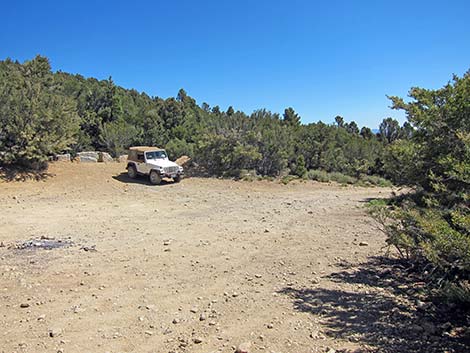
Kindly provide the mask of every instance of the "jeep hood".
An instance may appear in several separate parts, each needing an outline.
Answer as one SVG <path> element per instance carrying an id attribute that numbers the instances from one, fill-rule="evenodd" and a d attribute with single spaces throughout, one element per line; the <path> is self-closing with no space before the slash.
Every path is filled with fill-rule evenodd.
<path id="1" fill-rule="evenodd" d="M 174 166 L 178 167 L 179 166 L 175 163 L 167 159 L 157 159 L 155 160 L 148 160 L 147 163 L 150 164 L 161 167 L 174 167 Z"/>

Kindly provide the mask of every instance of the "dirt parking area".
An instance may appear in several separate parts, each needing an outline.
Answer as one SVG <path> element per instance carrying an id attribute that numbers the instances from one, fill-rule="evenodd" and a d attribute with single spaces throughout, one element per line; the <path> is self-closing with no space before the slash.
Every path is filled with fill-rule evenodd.
<path id="1" fill-rule="evenodd" d="M 144 179 L 130 180 L 124 174 L 124 164 L 56 164 L 50 167 L 50 177 L 42 181 L 0 183 L 0 352 L 233 352 L 241 343 L 250 344 L 249 352 L 403 351 L 416 344 L 418 348 L 427 332 L 423 327 L 404 342 L 397 324 L 411 319 L 412 305 L 386 284 L 378 285 L 381 274 L 364 272 L 360 266 L 383 252 L 384 238 L 366 212 L 364 205 L 369 199 L 388 197 L 392 189 L 349 187 L 308 182 L 283 184 L 268 181 L 240 182 L 227 180 L 188 178 L 177 184 L 151 185 Z M 428 351 L 438 343 L 430 333 Z"/>

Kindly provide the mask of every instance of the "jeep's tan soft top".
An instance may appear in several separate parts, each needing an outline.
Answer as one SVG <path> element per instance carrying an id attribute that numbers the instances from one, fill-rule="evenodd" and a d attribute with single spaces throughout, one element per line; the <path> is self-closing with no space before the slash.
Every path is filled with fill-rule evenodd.
<path id="1" fill-rule="evenodd" d="M 141 152 L 156 151 L 163 151 L 163 149 L 159 147 L 141 146 L 136 146 L 128 148 L 130 149 L 128 150 L 132 151 Z"/>

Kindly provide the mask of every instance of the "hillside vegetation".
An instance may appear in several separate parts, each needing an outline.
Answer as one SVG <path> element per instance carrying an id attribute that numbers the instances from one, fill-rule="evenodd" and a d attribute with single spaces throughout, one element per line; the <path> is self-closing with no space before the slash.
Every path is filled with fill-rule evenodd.
<path id="1" fill-rule="evenodd" d="M 111 78 L 102 81 L 61 72 L 52 73 L 47 58 L 39 56 L 22 64 L 8 60 L 0 62 L 0 117 L 2 124 L 0 132 L 0 163 L 7 165 L 18 164 L 31 167 L 38 166 L 52 154 L 67 151 L 74 153 L 89 149 L 108 151 L 116 156 L 124 152 L 131 145 L 163 145 L 174 159 L 184 154 L 191 156 L 209 175 L 238 176 L 242 170 L 251 170 L 260 175 L 277 176 L 282 172 L 302 176 L 309 170 L 318 169 L 327 172 L 337 172 L 356 177 L 362 174 L 386 175 L 383 165 L 385 146 L 400 138 L 408 138 L 412 132 L 411 126 L 407 123 L 401 128 L 396 120 L 388 118 L 382 122 L 380 133 L 376 135 L 367 126 L 360 129 L 354 121 L 349 123 L 337 115 L 334 126 L 323 123 L 301 124 L 299 115 L 291 108 L 286 108 L 282 115 L 261 108 L 249 115 L 229 107 L 224 113 L 218 106 L 210 107 L 206 102 L 199 105 L 182 88 L 175 98 L 164 99 L 116 86 Z"/>

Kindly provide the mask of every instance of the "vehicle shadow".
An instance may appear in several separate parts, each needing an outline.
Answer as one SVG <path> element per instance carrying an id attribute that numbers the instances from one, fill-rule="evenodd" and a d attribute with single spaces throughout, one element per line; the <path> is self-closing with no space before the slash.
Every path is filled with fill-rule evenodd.
<path id="1" fill-rule="evenodd" d="M 126 172 L 123 172 L 118 175 L 116 175 L 112 177 L 113 179 L 123 183 L 130 184 L 138 184 L 151 186 L 153 187 L 158 186 L 162 186 L 174 184 L 174 182 L 166 179 L 163 179 L 161 183 L 159 185 L 155 185 L 151 184 L 147 176 L 140 176 L 140 174 L 137 178 L 133 179 L 128 176 Z"/>
<path id="2" fill-rule="evenodd" d="M 421 301 L 424 283 L 417 282 L 402 263 L 381 257 L 376 257 L 358 267 L 353 267 L 334 273 L 327 277 L 331 282 L 347 284 L 348 291 L 333 285 L 335 289 L 318 287 L 314 288 L 302 288 L 286 287 L 279 291 L 293 300 L 294 309 L 301 312 L 306 312 L 321 318 L 324 329 L 322 333 L 333 338 L 348 340 L 360 343 L 363 348 L 355 352 L 459 352 L 470 351 L 470 342 L 467 335 L 465 313 L 450 312 L 448 307 L 439 307 L 431 303 Z"/>

